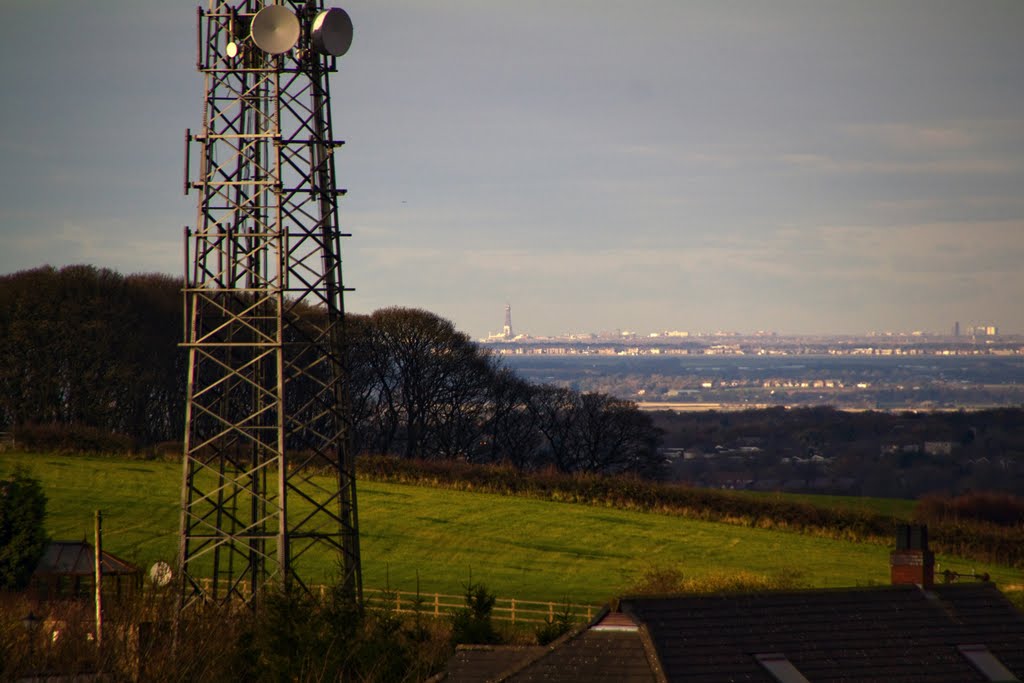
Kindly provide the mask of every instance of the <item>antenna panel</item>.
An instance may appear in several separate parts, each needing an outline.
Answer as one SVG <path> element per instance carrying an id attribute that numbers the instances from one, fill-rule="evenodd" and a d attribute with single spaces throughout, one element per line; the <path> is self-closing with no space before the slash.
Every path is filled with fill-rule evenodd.
<path id="1" fill-rule="evenodd" d="M 311 39 L 313 48 L 319 53 L 336 57 L 343 56 L 350 48 L 353 37 L 353 25 L 349 16 L 342 8 L 331 8 L 317 14 L 312 26 Z"/>

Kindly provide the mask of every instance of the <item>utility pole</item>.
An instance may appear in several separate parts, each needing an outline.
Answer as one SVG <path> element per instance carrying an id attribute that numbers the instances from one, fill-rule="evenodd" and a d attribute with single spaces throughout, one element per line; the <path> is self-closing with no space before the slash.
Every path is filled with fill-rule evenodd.
<path id="1" fill-rule="evenodd" d="M 102 642 L 102 533 L 102 511 L 97 509 L 95 513 L 94 534 L 95 538 L 94 557 L 95 608 L 96 628 L 95 635 L 97 648 L 101 648 Z"/>

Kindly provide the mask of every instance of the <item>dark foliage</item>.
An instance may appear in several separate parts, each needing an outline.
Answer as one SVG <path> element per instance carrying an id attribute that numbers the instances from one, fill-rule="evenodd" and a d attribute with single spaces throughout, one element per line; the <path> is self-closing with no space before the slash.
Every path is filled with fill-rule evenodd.
<path id="1" fill-rule="evenodd" d="M 135 440 L 128 436 L 107 431 L 101 428 L 78 423 L 66 424 L 44 424 L 30 423 L 18 426 L 15 432 L 16 440 L 20 447 L 28 451 L 43 452 L 108 453 L 124 453 L 134 451 L 137 446 Z"/>
<path id="2" fill-rule="evenodd" d="M 409 458 L 512 463 L 527 470 L 554 464 L 563 472 L 635 472 L 653 476 L 659 474 L 658 431 L 636 405 L 601 394 L 558 393 L 522 382 L 446 320 L 424 310 L 393 307 L 366 316 L 348 315 L 343 357 L 352 410 L 352 431 L 357 451 L 394 454 Z M 152 451 L 156 444 L 178 440 L 183 436 L 187 355 L 177 346 L 182 337 L 183 303 L 180 280 L 158 275 L 127 276 L 85 265 L 59 269 L 45 267 L 0 277 L 0 428 L 11 427 L 20 446 L 34 450 L 109 451 Z M 321 311 L 295 303 L 286 313 L 299 319 L 289 333 L 300 335 L 323 324 Z M 285 400 L 299 401 L 304 391 L 292 384 Z M 290 411 L 316 410 L 315 404 L 289 405 Z M 224 300 L 224 307 L 250 305 L 246 300 Z M 250 401 L 250 392 L 239 392 L 229 400 Z M 250 413 L 252 406 L 238 405 L 239 413 Z M 306 445 L 294 443 L 291 450 L 302 450 Z M 314 424 L 316 414 L 301 417 Z"/>
<path id="3" fill-rule="evenodd" d="M 18 590 L 27 586 L 30 578 L 41 557 L 47 542 L 44 524 L 46 513 L 46 498 L 40 482 L 22 470 L 17 470 L 9 480 L 0 480 L 0 589 Z"/>
<path id="4" fill-rule="evenodd" d="M 572 630 L 576 623 L 568 600 L 565 600 L 565 606 L 560 611 L 551 616 L 545 618 L 545 622 L 535 630 L 535 635 L 538 644 L 544 646 L 553 642 L 565 634 Z"/>
<path id="5" fill-rule="evenodd" d="M 930 524 L 941 524 L 965 522 L 981 522 L 1006 527 L 1017 527 L 1024 526 L 1024 498 L 1004 493 L 988 492 L 976 492 L 954 497 L 934 495 L 924 496 L 915 507 L 915 515 L 920 521 Z"/>
<path id="6" fill-rule="evenodd" d="M 669 477 L 714 486 L 727 479 L 757 483 L 777 482 L 775 488 L 788 481 L 804 482 L 787 489 L 912 499 L 938 491 L 951 497 L 973 491 L 1001 491 L 1019 495 L 1024 488 L 1024 409 L 1007 408 L 970 411 L 900 412 L 868 411 L 852 412 L 822 406 L 811 408 L 773 408 L 732 412 L 678 413 L 654 412 L 654 424 L 663 430 L 665 446 L 698 454 L 712 454 L 722 450 L 739 458 L 706 459 L 698 456 L 672 463 Z M 743 446 L 755 446 L 756 454 L 740 455 Z M 809 458 L 824 458 L 825 464 L 810 463 Z"/>
<path id="7" fill-rule="evenodd" d="M 497 598 L 482 584 L 470 581 L 465 587 L 464 598 L 466 606 L 454 614 L 452 620 L 452 644 L 493 644 L 501 642 L 501 638 L 495 629 L 492 620 L 492 613 Z"/>
<path id="8" fill-rule="evenodd" d="M 85 602 L 34 604 L 23 598 L 0 592 L 0 680 L 34 680 L 41 673 L 63 680 L 77 676 L 93 681 L 92 673 L 101 671 L 103 681 L 244 681 L 275 682 L 360 681 L 368 683 L 398 683 L 423 681 L 440 670 L 451 653 L 450 632 L 441 621 L 433 620 L 425 627 L 415 619 L 404 619 L 386 611 L 353 609 L 340 593 L 329 592 L 320 598 L 304 594 L 268 593 L 254 609 L 209 605 L 180 614 L 173 590 L 161 593 L 155 591 L 107 604 L 102 651 L 88 635 L 92 629 L 92 604 Z M 34 632 L 25 629 L 21 621 L 30 608 L 41 618 Z"/>
<path id="9" fill-rule="evenodd" d="M 185 375 L 184 356 L 177 346 L 181 336 L 181 298 L 179 281 L 160 275 L 122 276 L 111 271 L 87 266 L 70 266 L 59 270 L 45 267 L 0 277 L 0 425 L 22 427 L 45 425 L 95 429 L 97 434 L 120 434 L 146 444 L 180 437 L 183 417 Z"/>

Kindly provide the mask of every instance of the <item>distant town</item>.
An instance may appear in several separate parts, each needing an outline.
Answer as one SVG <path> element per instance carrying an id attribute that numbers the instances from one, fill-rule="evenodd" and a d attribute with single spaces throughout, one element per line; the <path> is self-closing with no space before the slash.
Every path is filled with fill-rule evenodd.
<path id="1" fill-rule="evenodd" d="M 840 356 L 971 356 L 986 355 L 1009 356 L 1024 355 L 1024 335 L 1001 335 L 998 326 L 989 323 L 963 326 L 956 321 L 946 333 L 921 331 L 901 332 L 887 331 L 866 333 L 862 335 L 782 335 L 770 330 L 745 333 L 733 331 L 695 332 L 672 330 L 644 333 L 628 330 L 618 330 L 593 333 L 572 333 L 554 336 L 537 336 L 515 332 L 512 326 L 510 306 L 506 306 L 504 329 L 477 341 L 491 346 L 492 351 L 500 355 L 578 355 L 617 356 L 662 355 L 796 356 L 807 355 Z"/>

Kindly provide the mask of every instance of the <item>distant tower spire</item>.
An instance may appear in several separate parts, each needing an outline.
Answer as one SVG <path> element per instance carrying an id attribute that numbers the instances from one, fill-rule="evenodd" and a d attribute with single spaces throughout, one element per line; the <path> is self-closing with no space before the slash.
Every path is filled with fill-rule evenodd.
<path id="1" fill-rule="evenodd" d="M 513 335 L 511 317 L 511 306 L 507 303 L 505 307 L 505 320 L 502 335 L 505 339 L 512 339 Z"/>

